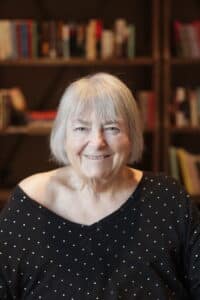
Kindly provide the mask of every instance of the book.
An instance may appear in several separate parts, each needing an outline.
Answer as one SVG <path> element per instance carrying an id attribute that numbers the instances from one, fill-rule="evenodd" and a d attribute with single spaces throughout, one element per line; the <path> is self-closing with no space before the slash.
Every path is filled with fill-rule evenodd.
<path id="1" fill-rule="evenodd" d="M 114 35 L 113 31 L 108 29 L 104 29 L 102 33 L 101 40 L 101 58 L 104 59 L 108 59 L 113 57 L 114 55 Z"/>
<path id="2" fill-rule="evenodd" d="M 42 120 L 46 121 L 50 121 L 54 120 L 56 116 L 56 112 L 55 110 L 51 110 L 37 111 L 33 110 L 35 111 L 29 111 L 27 112 L 28 120 L 32 122 L 33 121 L 42 121 Z"/>
<path id="3" fill-rule="evenodd" d="M 8 92 L 10 96 L 12 107 L 16 110 L 20 111 L 24 111 L 24 113 L 27 109 L 27 104 L 26 99 L 22 91 L 19 87 L 13 87 L 9 89 Z"/>
<path id="4" fill-rule="evenodd" d="M 86 43 L 85 47 L 86 51 L 86 58 L 90 60 L 93 60 L 97 58 L 97 50 L 96 45 L 97 41 L 96 38 L 96 24 L 97 20 L 95 19 L 91 19 L 89 22 L 88 26 L 86 28 Z"/>
<path id="5" fill-rule="evenodd" d="M 189 152 L 182 148 L 177 148 L 177 156 L 179 160 L 180 170 L 180 171 L 182 175 L 182 179 L 188 193 L 192 195 L 200 195 L 200 178 L 197 167 L 197 162 L 200 162 L 200 155 L 197 155 L 189 153 Z"/>
<path id="6" fill-rule="evenodd" d="M 184 87 L 179 86 L 179 87 L 176 88 L 174 95 L 175 116 L 175 125 L 178 127 L 190 126 L 190 109 L 187 91 L 188 90 Z"/>
<path id="7" fill-rule="evenodd" d="M 156 119 L 156 111 L 155 98 L 155 94 L 153 91 L 149 90 L 141 90 L 137 92 L 137 97 L 140 110 L 142 119 L 143 120 L 144 128 L 148 129 L 152 129 L 155 127 Z"/>
<path id="8" fill-rule="evenodd" d="M 126 20 L 122 18 L 123 19 L 116 19 L 114 27 L 115 41 L 115 55 L 118 59 L 119 58 L 127 57 L 127 47 L 128 33 L 128 29 Z"/>
<path id="9" fill-rule="evenodd" d="M 62 28 L 62 32 L 61 37 L 62 35 L 62 56 L 65 58 L 69 58 L 70 56 L 70 28 L 68 24 L 63 24 Z"/>
<path id="10" fill-rule="evenodd" d="M 134 24 L 129 24 L 128 27 L 128 33 L 127 50 L 127 57 L 131 59 L 135 57 L 135 28 Z"/>
<path id="11" fill-rule="evenodd" d="M 11 114 L 11 103 L 9 95 L 7 90 L 3 89 L 1 89 L 0 92 L 0 130 L 4 130 L 5 129 L 9 126 L 10 122 Z"/>
<path id="12" fill-rule="evenodd" d="M 50 47 L 50 31 L 49 22 L 47 21 L 42 21 L 39 26 L 38 31 L 39 29 L 39 36 L 40 38 L 39 43 L 40 47 L 39 54 L 41 57 L 49 57 Z"/>
<path id="13" fill-rule="evenodd" d="M 86 26 L 83 24 L 78 24 L 77 27 L 76 45 L 76 56 L 80 57 L 84 57 L 85 55 L 85 40 L 86 30 Z"/>
<path id="14" fill-rule="evenodd" d="M 187 153 L 183 148 L 178 148 L 177 151 L 177 156 L 179 160 L 180 167 L 180 171 L 182 175 L 182 179 L 187 191 L 192 195 L 193 191 L 192 177 L 191 179 L 188 169 L 188 163 L 189 165 Z"/>
<path id="15" fill-rule="evenodd" d="M 173 23 L 174 39 L 175 51 L 177 56 L 182 56 L 182 51 L 183 53 L 181 45 L 180 28 L 181 24 L 180 23 L 178 20 L 175 20 Z"/>
<path id="16" fill-rule="evenodd" d="M 190 126 L 195 127 L 199 126 L 199 122 L 198 107 L 198 102 L 197 93 L 195 89 L 190 89 L 188 90 L 189 100 L 190 117 Z"/>
<path id="17" fill-rule="evenodd" d="M 180 176 L 179 165 L 177 155 L 177 148 L 173 146 L 170 146 L 169 149 L 169 158 L 170 172 L 171 176 L 180 181 Z"/>
<path id="18" fill-rule="evenodd" d="M 186 26 L 185 24 L 187 37 L 188 42 L 189 54 L 190 57 L 199 58 L 200 56 L 200 49 L 199 45 L 198 34 L 197 27 L 194 22 L 192 23 L 188 23 Z"/>

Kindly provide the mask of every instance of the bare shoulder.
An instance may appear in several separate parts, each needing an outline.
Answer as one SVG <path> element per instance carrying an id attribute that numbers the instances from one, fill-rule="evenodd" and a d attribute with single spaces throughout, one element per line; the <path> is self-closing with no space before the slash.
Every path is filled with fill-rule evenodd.
<path id="1" fill-rule="evenodd" d="M 54 177 L 57 171 L 58 170 L 53 170 L 53 171 L 38 173 L 30 176 L 24 179 L 18 184 L 23 191 L 30 197 L 38 202 L 42 203 L 44 198 L 45 199 L 47 194 L 50 190 L 50 187 L 52 187 L 54 181 Z"/>
<path id="2" fill-rule="evenodd" d="M 130 171 L 132 175 L 132 177 L 136 184 L 138 184 L 141 180 L 143 176 L 143 171 L 142 171 L 138 169 L 132 168 L 128 168 Z"/>

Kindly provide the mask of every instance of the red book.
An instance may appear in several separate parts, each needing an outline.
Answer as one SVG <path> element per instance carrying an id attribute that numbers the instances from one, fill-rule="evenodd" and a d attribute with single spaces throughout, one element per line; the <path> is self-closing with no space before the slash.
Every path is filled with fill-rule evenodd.
<path id="1" fill-rule="evenodd" d="M 54 120 L 56 115 L 56 111 L 54 110 L 48 110 L 46 111 L 30 111 L 27 113 L 28 117 L 30 120 L 31 121 L 46 120 L 50 120 L 48 121 Z"/>

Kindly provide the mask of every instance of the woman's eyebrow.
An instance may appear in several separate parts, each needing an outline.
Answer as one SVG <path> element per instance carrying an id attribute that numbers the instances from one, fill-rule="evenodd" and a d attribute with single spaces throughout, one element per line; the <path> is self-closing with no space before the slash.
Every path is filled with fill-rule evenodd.
<path id="1" fill-rule="evenodd" d="M 73 125 L 75 123 L 80 123 L 84 125 L 91 125 L 91 122 L 81 119 L 80 120 L 79 118 L 74 120 L 72 121 Z M 102 122 L 102 125 L 106 126 L 105 125 L 119 124 L 120 122 L 116 120 L 112 120 L 108 121 Z"/>
<path id="2" fill-rule="evenodd" d="M 72 121 L 73 125 L 75 123 L 81 123 L 85 125 L 89 125 L 92 123 L 82 119 L 76 119 Z"/>
<path id="3" fill-rule="evenodd" d="M 105 125 L 110 125 L 115 124 L 119 124 L 119 121 L 108 121 L 103 124 Z"/>

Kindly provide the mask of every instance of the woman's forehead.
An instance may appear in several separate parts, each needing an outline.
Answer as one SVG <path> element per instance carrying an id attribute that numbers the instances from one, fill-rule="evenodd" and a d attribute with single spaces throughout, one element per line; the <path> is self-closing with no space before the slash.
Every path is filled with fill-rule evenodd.
<path id="1" fill-rule="evenodd" d="M 73 115 L 69 118 L 72 123 L 77 123 L 90 124 L 94 122 L 98 122 L 104 124 L 115 123 L 119 123 L 123 122 L 122 118 L 120 118 L 116 116 L 107 116 L 105 117 L 101 116 L 94 111 L 92 112 L 88 112 L 84 113 L 76 114 Z"/>
<path id="2" fill-rule="evenodd" d="M 70 119 L 78 119 L 87 120 L 92 118 L 95 119 L 103 121 L 113 121 L 119 119 L 119 114 L 114 107 L 105 106 L 101 105 L 91 105 L 87 104 L 89 105 L 84 105 L 78 106 L 72 110 L 71 114 L 70 115 Z"/>

